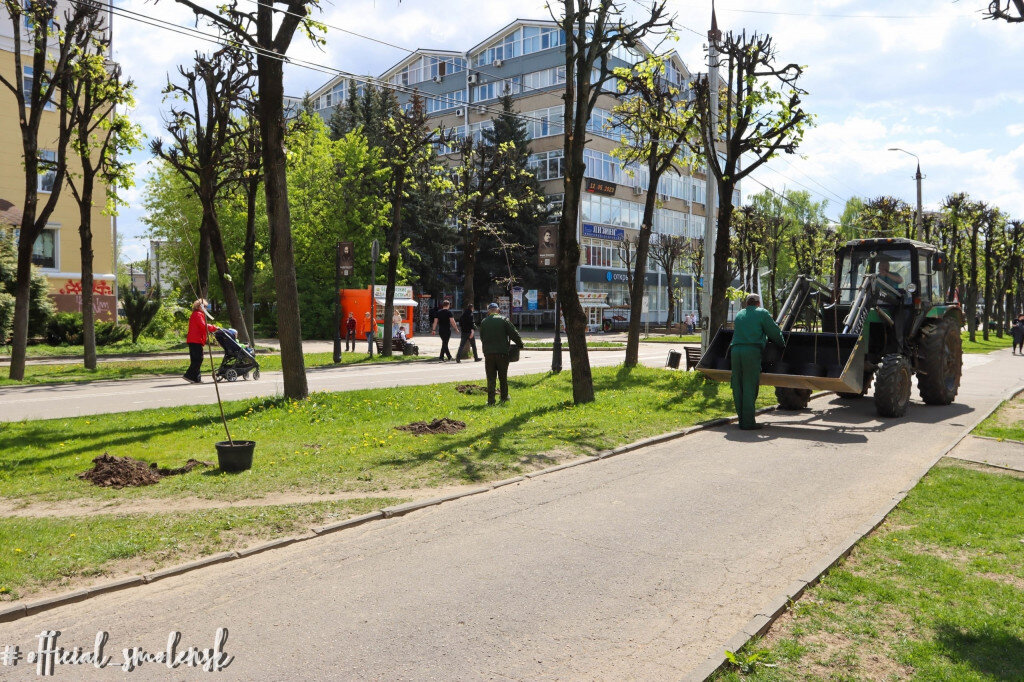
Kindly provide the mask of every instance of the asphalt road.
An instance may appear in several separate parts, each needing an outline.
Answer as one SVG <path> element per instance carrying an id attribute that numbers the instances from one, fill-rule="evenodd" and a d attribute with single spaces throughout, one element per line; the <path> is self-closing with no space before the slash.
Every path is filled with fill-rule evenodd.
<path id="1" fill-rule="evenodd" d="M 189 384 L 177 377 L 0 387 L 0 422 L 78 416 L 194 404 L 211 404 L 216 402 L 216 394 L 211 379 L 206 375 L 204 385 Z M 318 367 L 307 370 L 309 391 L 337 391 L 461 381 L 484 382 L 484 362 L 462 361 L 462 363 L 427 361 L 398 364 L 374 364 Z M 222 400 L 284 395 L 281 372 L 263 372 L 260 380 L 225 382 L 219 384 Z M 510 375 L 544 372 L 551 368 L 551 351 L 525 350 L 519 362 L 510 366 Z M 641 346 L 640 362 L 663 367 L 669 348 L 663 345 L 650 344 Z M 608 351 L 594 350 L 590 353 L 591 366 L 620 365 L 624 356 L 623 350 Z M 568 351 L 563 353 L 563 369 L 570 370 Z"/>
<path id="2" fill-rule="evenodd" d="M 509 486 L 402 517 L 368 525 L 0 625 L 0 644 L 33 649 L 40 630 L 60 629 L 62 644 L 90 647 L 100 629 L 109 633 L 108 651 L 119 659 L 124 646 L 162 651 L 170 630 L 182 632 L 182 645 L 211 647 L 217 627 L 230 629 L 225 649 L 235 660 L 216 677 L 223 680 L 678 679 L 703 661 L 798 576 L 836 554 L 836 546 L 883 508 L 1006 393 L 1024 382 L 1024 361 L 1003 351 L 987 356 L 969 356 L 959 402 L 944 408 L 914 403 L 905 419 L 879 420 L 870 399 L 846 403 L 830 398 L 816 400 L 807 412 L 767 417 L 772 425 L 757 433 L 722 427 Z M 193 679 L 201 673 L 147 666 L 135 673 L 142 679 Z M 59 666 L 55 679 L 108 679 L 117 672 Z M 31 679 L 33 668 L 0 668 L 0 678 Z"/>

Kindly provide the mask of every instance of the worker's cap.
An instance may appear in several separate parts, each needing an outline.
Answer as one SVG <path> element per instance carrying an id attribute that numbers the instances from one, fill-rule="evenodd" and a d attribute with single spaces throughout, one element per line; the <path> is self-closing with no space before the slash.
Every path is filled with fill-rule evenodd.
<path id="1" fill-rule="evenodd" d="M 493 302 L 487 305 L 487 307 L 488 311 L 495 310 L 499 310 L 499 306 L 497 303 Z"/>

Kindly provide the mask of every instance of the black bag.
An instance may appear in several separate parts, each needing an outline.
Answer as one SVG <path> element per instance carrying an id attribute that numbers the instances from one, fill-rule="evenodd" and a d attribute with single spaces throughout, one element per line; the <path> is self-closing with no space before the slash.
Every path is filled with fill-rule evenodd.
<path id="1" fill-rule="evenodd" d="M 518 362 L 520 359 L 520 349 L 518 345 L 514 344 L 510 344 L 508 355 L 510 363 L 514 362 Z"/>

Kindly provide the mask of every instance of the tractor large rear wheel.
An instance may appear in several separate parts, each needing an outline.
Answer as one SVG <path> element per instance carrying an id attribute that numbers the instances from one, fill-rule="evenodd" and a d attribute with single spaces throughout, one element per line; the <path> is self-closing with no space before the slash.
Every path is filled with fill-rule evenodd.
<path id="1" fill-rule="evenodd" d="M 811 389 L 802 389 L 782 387 L 775 387 L 775 393 L 780 409 L 785 410 L 801 410 L 807 407 L 811 393 Z"/>
<path id="2" fill-rule="evenodd" d="M 922 330 L 919 348 L 919 363 L 917 376 L 920 395 L 925 403 L 935 405 L 947 405 L 953 402 L 958 392 L 962 373 L 962 342 L 958 328 L 954 321 L 949 319 L 944 319 Z"/>
<path id="3" fill-rule="evenodd" d="M 904 356 L 896 354 L 884 356 L 875 375 L 875 383 L 874 396 L 876 408 L 879 415 L 885 417 L 902 417 L 905 413 L 910 400 L 912 372 L 910 363 Z"/>

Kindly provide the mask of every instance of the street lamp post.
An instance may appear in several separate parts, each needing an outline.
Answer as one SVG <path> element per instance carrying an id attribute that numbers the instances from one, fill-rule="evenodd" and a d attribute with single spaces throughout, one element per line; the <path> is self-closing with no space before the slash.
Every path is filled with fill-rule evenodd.
<path id="1" fill-rule="evenodd" d="M 888 151 L 897 151 L 905 153 L 914 157 L 917 161 L 916 173 L 914 177 L 916 182 L 917 205 L 915 219 L 915 239 L 920 238 L 922 231 L 923 214 L 922 211 L 922 182 L 923 176 L 921 172 L 919 157 L 915 154 L 901 148 L 889 148 Z"/>

